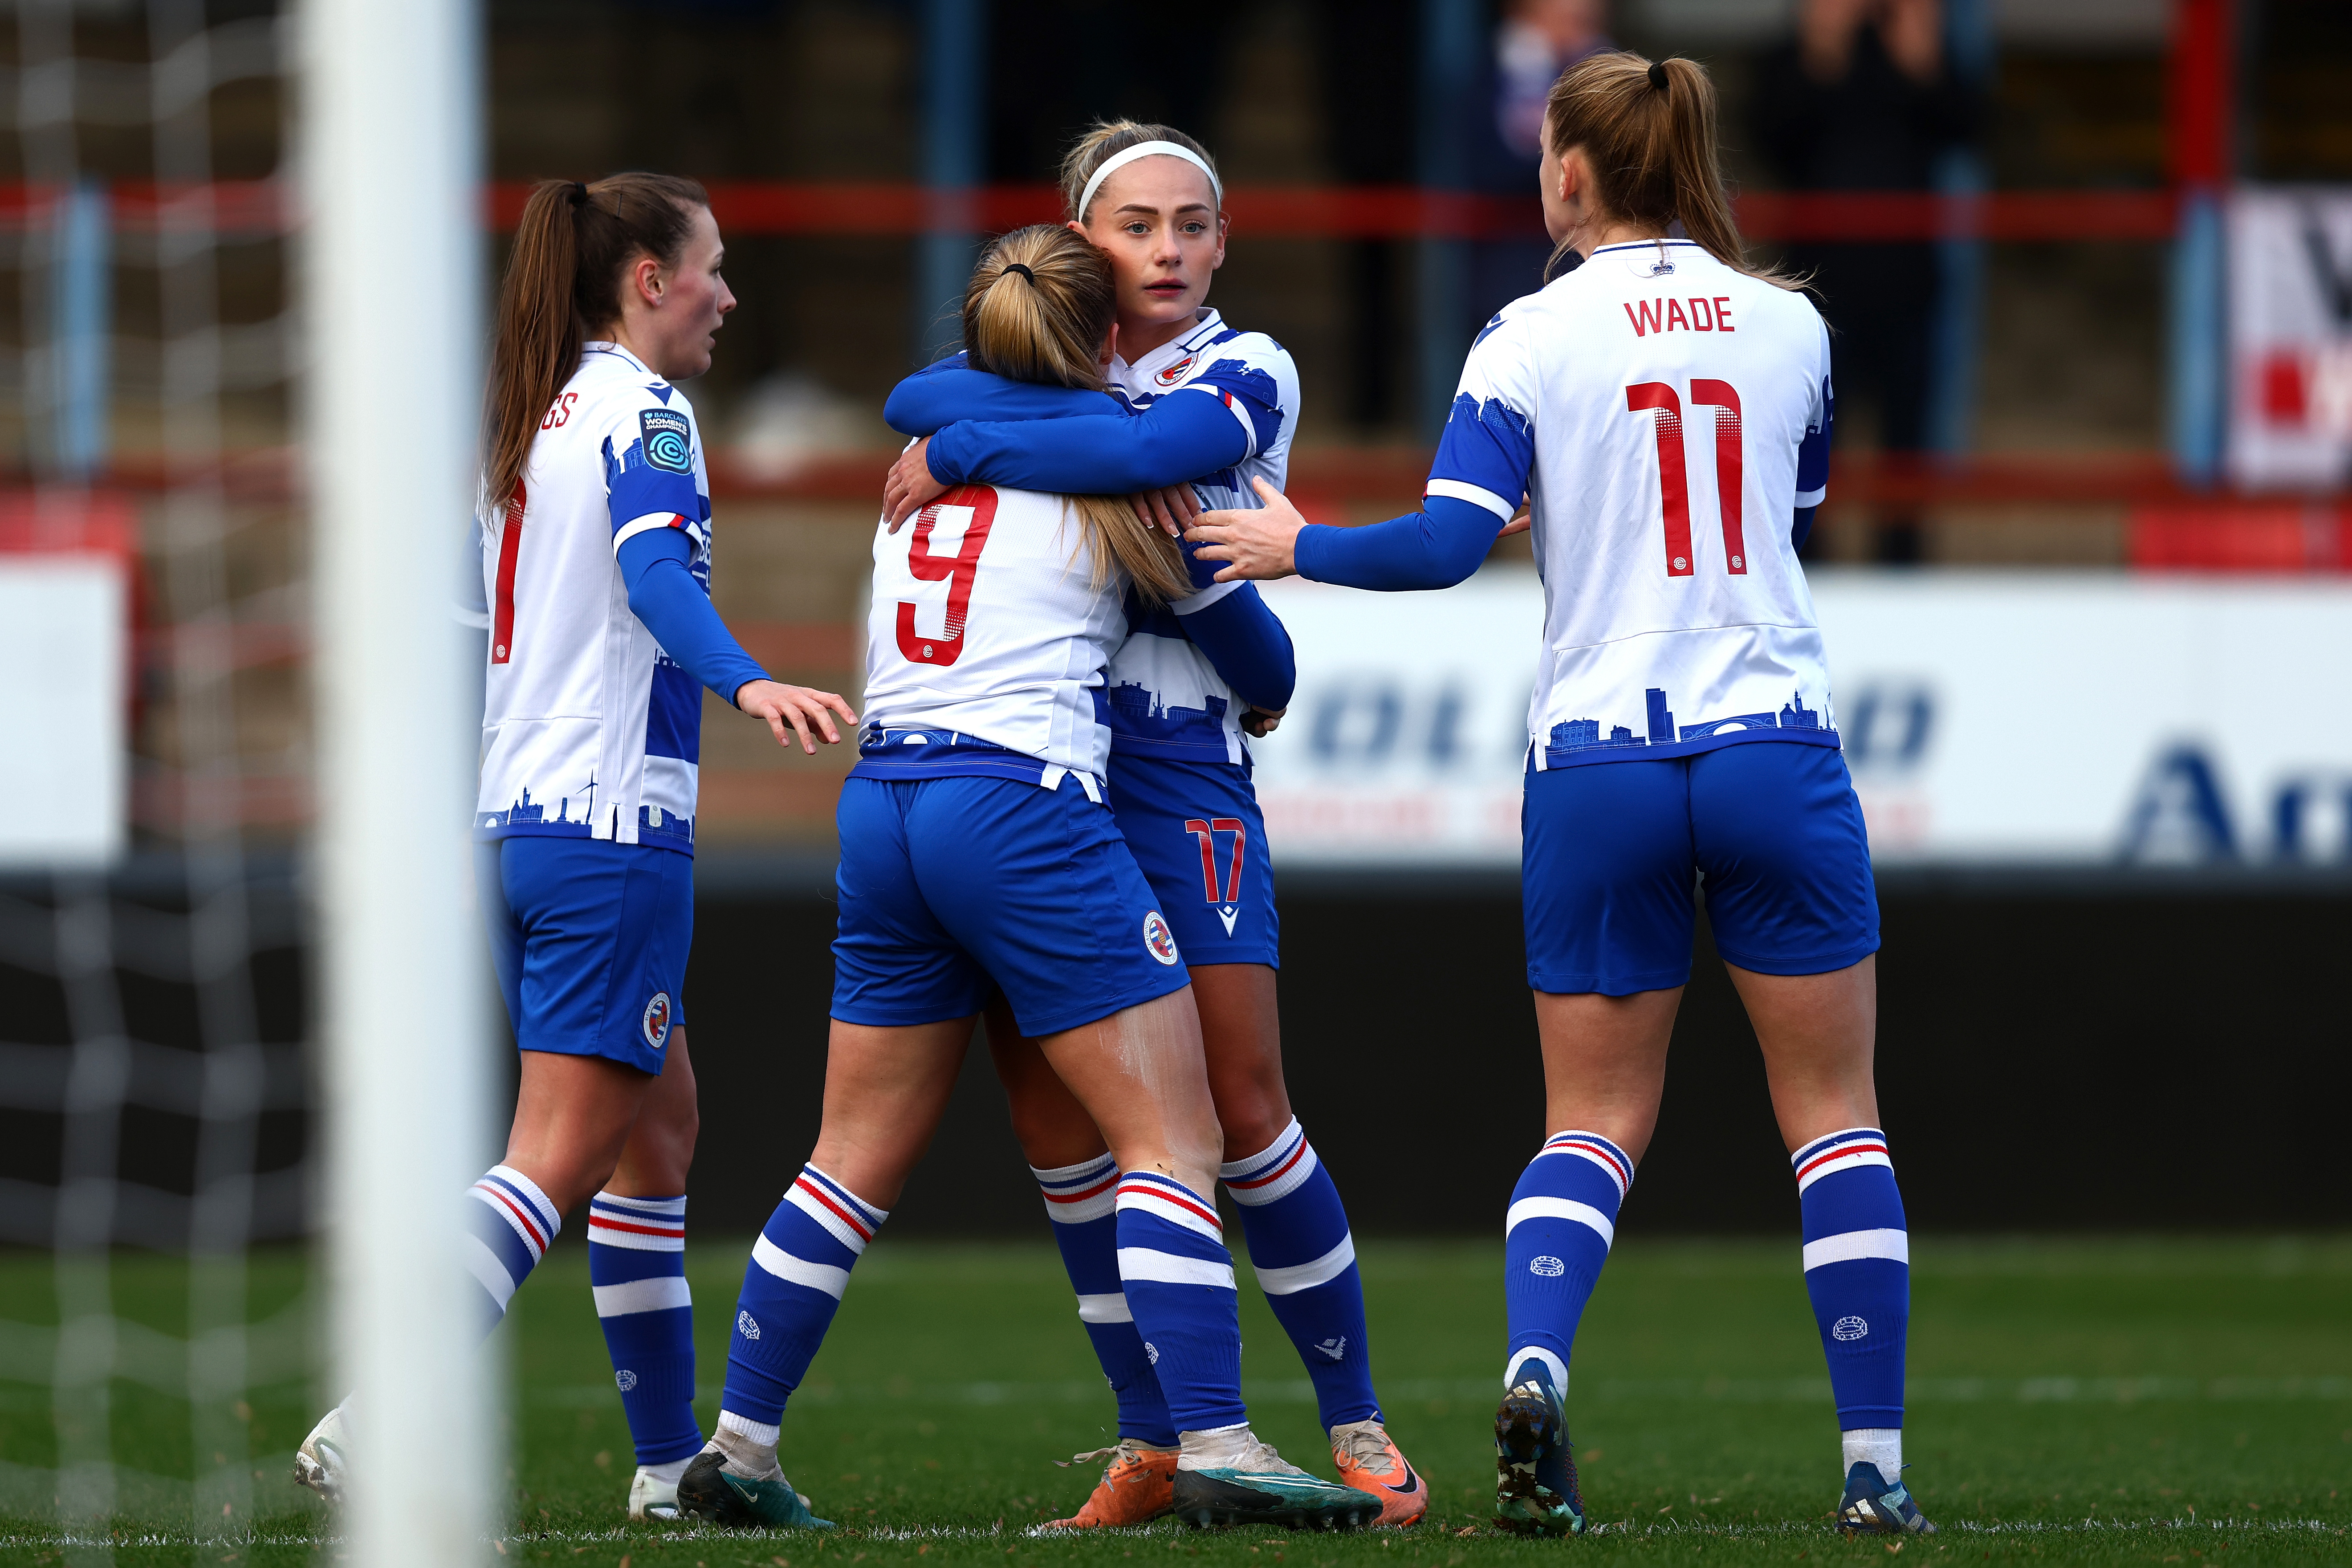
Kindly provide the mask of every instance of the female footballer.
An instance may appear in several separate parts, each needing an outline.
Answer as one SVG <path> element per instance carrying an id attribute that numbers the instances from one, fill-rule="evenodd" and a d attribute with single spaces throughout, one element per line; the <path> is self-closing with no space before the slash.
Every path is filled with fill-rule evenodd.
<path id="1" fill-rule="evenodd" d="M 1220 1173 L 1239 1208 L 1259 1284 L 1308 1371 L 1341 1479 L 1381 1500 L 1381 1523 L 1412 1524 L 1427 1510 L 1428 1490 L 1390 1439 L 1371 1382 L 1361 1287 L 1343 1203 L 1291 1110 L 1283 1075 L 1276 987 L 1278 940 L 1270 855 L 1244 734 L 1263 734 L 1286 703 L 1295 675 L 1287 637 L 1247 584 L 1208 583 L 1203 592 L 1134 619 L 1109 672 L 1110 805 L 1188 957 L 1226 1158 Z M 1116 352 L 1107 374 L 1134 416 L 1091 409 L 1092 395 L 1006 383 L 950 361 L 900 384 L 885 412 L 901 432 L 925 437 L 895 466 L 885 499 L 894 522 L 953 482 L 982 481 L 1146 497 L 1147 510 L 1173 527 L 1207 505 L 1255 506 L 1245 477 L 1281 486 L 1299 409 L 1298 376 L 1288 353 L 1267 336 L 1230 328 L 1204 300 L 1226 252 L 1221 183 L 1204 147 L 1170 127 L 1119 121 L 1099 125 L 1073 145 L 1061 171 L 1067 225 L 1107 256 L 1118 288 Z M 1068 1525 L 1134 1524 L 1168 1510 L 1176 1437 L 1144 1343 L 1118 1296 L 1109 1192 L 1117 1173 L 1101 1137 L 1032 1045 L 992 1014 L 991 1046 L 1100 1363 L 1118 1398 L 1120 1438 L 1099 1486 Z"/>
<path id="2" fill-rule="evenodd" d="M 777 1463 L 783 1410 L 821 1342 L 858 1257 L 885 1219 L 942 1114 L 982 1007 L 996 994 L 1113 1151 L 1116 1289 L 1150 1344 L 1180 1449 L 1171 1503 L 1191 1522 L 1347 1527 L 1378 1517 L 1375 1500 L 1289 1466 L 1252 1435 L 1241 1397 L 1237 1297 L 1213 1194 L 1222 1146 L 1180 944 L 1103 800 L 1111 735 L 1101 705 L 1105 668 L 1126 630 L 1129 591 L 1159 606 L 1193 593 L 1176 542 L 1111 499 L 963 484 L 922 508 L 908 529 L 877 528 L 861 757 L 840 795 L 839 931 L 823 1119 L 814 1152 L 759 1237 L 743 1279 L 718 1434 L 679 1482 L 682 1508 L 729 1526 L 821 1525 Z M 998 239 L 975 268 L 964 301 L 964 339 L 975 366 L 1015 379 L 1095 389 L 1116 312 L 1112 275 L 1093 246 L 1063 227 L 1036 225 Z"/>
<path id="3" fill-rule="evenodd" d="M 1696 63 L 1611 53 L 1571 67 L 1549 96 L 1541 192 L 1549 231 L 1574 269 L 1499 312 L 1472 349 L 1420 512 L 1355 531 L 1309 525 L 1263 485 L 1266 509 L 1205 514 L 1188 535 L 1234 580 L 1291 574 L 1383 591 L 1445 587 L 1474 571 L 1526 493 L 1548 609 L 1533 696 L 1523 829 L 1525 915 L 1551 1134 L 1517 1184 L 1507 1218 L 1507 1395 L 1496 1415 L 1499 1521 L 1527 1532 L 1575 1533 L 1584 1522 L 1562 1410 L 1573 1333 L 1610 1247 L 1617 1212 L 1656 1122 L 1671 1028 L 1691 962 L 1695 879 L 1704 879 L 1715 938 L 1757 1033 L 1801 1202 L 1805 1268 L 1843 1429 L 1842 1528 L 1868 1533 L 1930 1531 L 1899 1477 L 1908 1258 L 1904 1214 L 1878 1117 L 1873 1073 L 1878 921 L 1864 826 L 1833 725 L 1823 644 L 1796 552 L 1823 496 L 1832 408 L 1826 331 L 1806 295 L 1747 265 L 1719 178 L 1712 82 Z"/>
<path id="4" fill-rule="evenodd" d="M 678 382 L 709 370 L 716 334 L 736 302 L 721 274 L 723 247 L 701 186 L 683 179 L 633 172 L 593 183 L 543 181 L 528 198 L 499 301 L 487 412 L 482 566 L 490 624 L 477 831 L 478 885 L 498 975 L 520 1053 L 520 1092 L 505 1158 L 474 1184 L 463 1254 L 479 1288 L 483 1331 L 495 1326 L 572 1208 L 588 1201 L 590 1275 L 637 1456 L 629 1515 L 675 1518 L 677 1481 L 703 1440 L 694 1414 L 691 1312 L 683 1263 L 685 1187 L 698 1124 L 681 994 L 690 941 L 701 687 L 767 723 L 781 744 L 837 743 L 834 715 L 855 726 L 856 715 L 838 695 L 772 682 L 728 632 L 710 604 L 711 510 L 699 432 Z M 341 1491 L 348 1452 L 345 1406 L 311 1432 L 296 1458 L 296 1479 L 331 1499 Z"/>

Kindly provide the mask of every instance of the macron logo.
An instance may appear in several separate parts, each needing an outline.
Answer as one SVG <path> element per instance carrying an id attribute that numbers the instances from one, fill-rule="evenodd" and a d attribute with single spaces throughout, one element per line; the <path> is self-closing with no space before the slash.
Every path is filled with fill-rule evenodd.
<path id="1" fill-rule="evenodd" d="M 1229 937 L 1234 933 L 1238 912 L 1238 908 L 1230 906 L 1218 909 L 1218 912 Z"/>

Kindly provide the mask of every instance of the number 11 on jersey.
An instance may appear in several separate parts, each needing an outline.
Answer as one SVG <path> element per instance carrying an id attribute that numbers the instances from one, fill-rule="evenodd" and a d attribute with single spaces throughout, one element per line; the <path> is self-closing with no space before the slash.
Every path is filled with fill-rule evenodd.
<path id="1" fill-rule="evenodd" d="M 1664 520 L 1665 564 L 1669 577 L 1691 576 L 1695 572 L 1681 398 L 1672 384 L 1654 381 L 1626 387 L 1627 408 L 1633 414 L 1654 410 Z M 1692 404 L 1715 406 L 1717 488 L 1727 571 L 1734 575 L 1747 574 L 1741 507 L 1744 469 L 1739 396 L 1727 382 L 1696 377 L 1690 384 Z"/>

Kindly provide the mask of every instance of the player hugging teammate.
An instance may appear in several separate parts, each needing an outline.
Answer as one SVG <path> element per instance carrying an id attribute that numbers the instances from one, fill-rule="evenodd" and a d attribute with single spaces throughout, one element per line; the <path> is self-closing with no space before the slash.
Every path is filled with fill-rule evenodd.
<path id="1" fill-rule="evenodd" d="M 772 682 L 728 632 L 709 601 L 712 516 L 699 432 L 678 381 L 708 371 L 717 331 L 736 302 L 721 276 L 723 247 L 700 185 L 675 177 L 627 173 L 593 183 L 546 181 L 528 199 L 499 302 L 485 437 L 488 457 L 479 529 L 488 648 L 477 832 L 478 890 L 520 1063 L 519 1096 L 505 1157 L 472 1187 L 461 1256 L 478 1286 L 483 1332 L 494 1328 L 572 1209 L 588 1202 L 590 1277 L 639 1461 L 627 1502 L 631 1518 L 676 1517 L 676 1482 L 703 1441 L 693 1410 L 691 1309 L 684 1270 L 685 1184 L 698 1123 L 681 996 L 692 928 L 692 868 L 702 687 L 767 723 L 781 744 L 839 741 L 829 713 L 856 722 L 841 697 Z M 297 1453 L 296 1480 L 335 1501 L 365 1453 L 364 1415 L 345 1402 L 321 1420 Z"/>
<path id="2" fill-rule="evenodd" d="M 1540 182 L 1547 225 L 1567 273 L 1498 313 L 1472 348 L 1419 513 L 1356 530 L 1310 526 L 1269 489 L 1266 509 L 1207 515 L 1187 536 L 1233 580 L 1291 575 L 1379 590 L 1439 589 L 1469 575 L 1527 496 L 1546 596 L 1545 640 L 1529 710 L 1523 879 L 1528 963 L 1545 1065 L 1547 1140 L 1518 1182 L 1507 1215 L 1507 1393 L 1496 1419 L 1499 1523 L 1524 1531 L 1564 1535 L 1585 1528 L 1563 1412 L 1573 1334 L 1612 1245 L 1617 1213 L 1656 1122 L 1671 1027 L 1691 963 L 1695 879 L 1704 879 L 1714 936 L 1757 1033 L 1801 1203 L 1804 1265 L 1843 1428 L 1843 1529 L 1897 1534 L 1932 1531 L 1900 1479 L 1908 1270 L 1905 1217 L 1878 1118 L 1873 1072 L 1878 921 L 1864 829 L 1833 726 L 1825 653 L 1797 552 L 1824 492 L 1832 411 L 1828 334 L 1804 293 L 1747 265 L 1719 176 L 1713 85 L 1696 63 L 1609 53 L 1572 66 L 1549 93 Z"/>
<path id="3" fill-rule="evenodd" d="M 1288 1466 L 1253 1436 L 1241 1397 L 1237 1295 L 1213 1201 L 1223 1147 L 1191 982 L 1161 903 L 1106 804 L 1111 739 L 1103 692 L 1106 667 L 1129 633 L 1129 598 L 1153 611 L 1193 595 L 1179 546 L 1118 500 L 964 483 L 920 509 L 908 528 L 877 527 L 862 756 L 840 795 L 839 929 L 822 1128 L 813 1154 L 764 1228 L 744 1275 L 717 1436 L 680 1480 L 680 1505 L 698 1517 L 739 1526 L 819 1524 L 776 1458 L 783 1414 L 837 1308 L 856 1259 L 883 1223 L 942 1114 L 981 1012 L 996 997 L 1108 1148 L 1118 1300 L 1145 1344 L 1179 1450 L 1162 1505 L 1202 1524 L 1265 1520 L 1319 1527 L 1377 1518 L 1378 1500 Z M 964 339 L 974 367 L 1008 378 L 1097 392 L 1118 315 L 1113 275 L 1101 252 L 1069 228 L 1040 226 L 1003 236 L 980 261 L 964 298 Z"/>
<path id="4" fill-rule="evenodd" d="M 1270 849 L 1252 784 L 1248 735 L 1262 735 L 1287 702 L 1295 676 L 1288 637 L 1249 584 L 1210 582 L 1213 563 L 1195 572 L 1194 592 L 1163 607 L 1128 604 L 1129 633 L 1111 658 L 1102 715 L 1111 732 L 1108 804 L 1171 925 L 1192 980 L 1224 1154 L 1220 1174 L 1239 1212 L 1257 1280 L 1309 1373 L 1340 1479 L 1381 1500 L 1381 1523 L 1410 1524 L 1426 1511 L 1428 1490 L 1388 1437 L 1372 1384 L 1361 1286 L 1340 1194 L 1292 1113 L 1284 1080 L 1275 985 L 1279 952 Z M 1255 506 L 1252 479 L 1281 487 L 1299 410 L 1298 375 L 1288 353 L 1266 335 L 1231 328 L 1205 300 L 1227 245 L 1220 184 L 1205 148 L 1178 130 L 1121 121 L 1097 126 L 1064 159 L 1063 190 L 1068 223 L 1108 258 L 1118 293 L 1115 350 L 1105 371 L 1112 395 L 1013 383 L 952 358 L 900 384 L 885 412 L 902 433 L 924 437 L 896 465 L 887 498 L 894 523 L 953 483 L 983 482 L 1146 496 L 1145 514 L 1174 527 L 1206 506 Z M 1067 1525 L 1139 1523 L 1169 1509 L 1179 1432 L 1118 1285 L 1112 1161 L 1096 1127 L 1011 1016 L 991 1010 L 991 1048 L 1102 1369 L 1118 1395 L 1119 1436 L 1097 1491 Z"/>

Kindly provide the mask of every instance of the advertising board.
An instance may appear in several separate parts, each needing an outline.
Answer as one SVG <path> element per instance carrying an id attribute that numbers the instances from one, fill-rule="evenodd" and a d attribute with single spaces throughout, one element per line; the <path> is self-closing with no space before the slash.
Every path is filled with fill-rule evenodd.
<path id="1" fill-rule="evenodd" d="M 1830 570 L 1811 574 L 1833 680 L 1832 710 L 1881 865 L 2352 867 L 2352 581 L 2164 577 L 2095 573 Z M 1443 594 L 1374 595 L 1294 581 L 1265 585 L 1298 650 L 1298 691 L 1279 731 L 1255 747 L 1273 853 L 1285 867 L 1512 868 L 1517 859 L 1526 708 L 1541 626 L 1541 588 L 1531 573 L 1492 569 Z"/>

